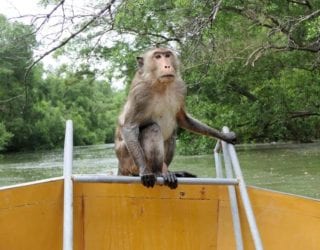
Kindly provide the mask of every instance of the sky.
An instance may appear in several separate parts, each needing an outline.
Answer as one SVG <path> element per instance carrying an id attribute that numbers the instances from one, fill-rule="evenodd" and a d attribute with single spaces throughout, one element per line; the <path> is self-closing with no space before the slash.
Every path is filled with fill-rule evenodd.
<path id="1" fill-rule="evenodd" d="M 5 15 L 8 18 L 12 18 L 30 14 L 32 14 L 47 13 L 46 9 L 39 5 L 38 4 L 39 0 L 0 0 L 0 13 Z M 42 61 L 46 69 L 51 68 L 55 68 L 59 65 L 63 63 L 67 63 L 68 59 L 62 57 L 58 59 L 54 59 L 50 54 L 49 56 L 45 57 Z M 26 24 L 30 24 L 30 18 L 24 18 L 22 19 L 18 19 L 19 21 L 24 23 Z"/>
<path id="2" fill-rule="evenodd" d="M 8 17 L 12 17 L 22 15 L 29 14 L 33 14 L 41 12 L 44 9 L 37 5 L 38 0 L 0 0 L 0 12 Z"/>
<path id="3" fill-rule="evenodd" d="M 40 14 L 48 13 L 52 10 L 53 6 L 49 6 L 47 10 L 41 6 L 37 3 L 41 0 L 0 0 L 0 13 L 5 15 L 8 18 L 12 18 L 30 14 Z M 58 60 L 50 55 L 41 60 L 45 69 L 55 69 L 60 65 L 65 63 L 70 65 L 72 61 L 65 56 L 59 56 Z M 90 0 L 70 0 L 71 4 L 77 5 L 79 9 L 86 4 L 90 3 Z M 119 89 L 123 88 L 123 80 L 116 80 L 111 83 L 114 88 Z M 19 21 L 30 25 L 30 18 L 25 18 L 23 19 L 19 19 Z M 107 64 L 101 63 L 100 67 L 107 67 Z"/>

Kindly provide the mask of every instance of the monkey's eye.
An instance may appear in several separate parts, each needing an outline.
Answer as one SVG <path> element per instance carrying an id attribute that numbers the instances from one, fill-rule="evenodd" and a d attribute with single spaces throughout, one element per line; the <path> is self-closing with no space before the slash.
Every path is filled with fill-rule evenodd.
<path id="1" fill-rule="evenodd" d="M 159 54 L 155 55 L 156 60 L 157 59 L 160 59 L 162 57 L 160 56 L 162 55 Z"/>
<path id="2" fill-rule="evenodd" d="M 166 53 L 165 56 L 167 58 L 168 58 L 172 55 L 170 53 Z"/>

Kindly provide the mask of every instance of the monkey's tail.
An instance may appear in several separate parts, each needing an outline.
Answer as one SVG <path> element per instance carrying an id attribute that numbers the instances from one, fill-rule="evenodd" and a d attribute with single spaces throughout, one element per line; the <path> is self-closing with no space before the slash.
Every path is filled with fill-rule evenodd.
<path id="1" fill-rule="evenodd" d="M 183 177 L 192 178 L 196 178 L 197 176 L 189 172 L 185 171 L 174 171 L 175 176 L 178 177 Z"/>

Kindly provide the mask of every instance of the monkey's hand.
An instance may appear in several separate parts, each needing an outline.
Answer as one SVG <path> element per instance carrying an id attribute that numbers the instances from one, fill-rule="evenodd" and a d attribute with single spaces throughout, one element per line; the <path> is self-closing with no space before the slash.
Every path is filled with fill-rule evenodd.
<path id="1" fill-rule="evenodd" d="M 147 173 L 143 174 L 140 174 L 141 178 L 141 182 L 145 187 L 150 188 L 148 187 L 153 187 L 155 185 L 156 181 L 156 175 L 152 173 Z"/>
<path id="2" fill-rule="evenodd" d="M 167 171 L 167 172 L 162 174 L 162 175 L 164 179 L 164 185 L 165 185 L 169 187 L 171 188 L 169 189 L 173 189 L 177 188 L 178 185 L 177 178 L 174 172 Z"/>
<path id="3" fill-rule="evenodd" d="M 235 144 L 236 142 L 236 134 L 233 132 L 229 132 L 227 133 L 223 133 L 223 137 L 222 139 L 228 143 Z"/>

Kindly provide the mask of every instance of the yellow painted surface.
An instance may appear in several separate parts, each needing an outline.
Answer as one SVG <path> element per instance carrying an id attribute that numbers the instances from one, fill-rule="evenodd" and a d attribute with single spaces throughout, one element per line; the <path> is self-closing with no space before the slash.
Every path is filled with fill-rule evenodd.
<path id="1" fill-rule="evenodd" d="M 0 191 L 0 250 L 51 250 L 62 249 L 62 216 L 63 204 L 62 200 L 63 192 L 63 181 L 55 181 L 6 189 Z"/>
<path id="2" fill-rule="evenodd" d="M 320 229 L 320 201 L 291 195 L 253 188 L 249 188 L 249 195 L 254 211 L 256 219 L 263 243 L 266 250 L 306 250 L 320 250 L 320 239 L 319 235 Z M 227 190 L 221 187 L 220 197 L 221 199 L 220 206 L 219 224 L 218 249 L 228 250 L 234 249 L 234 237 L 228 238 L 224 236 L 232 229 L 232 224 L 230 216 L 230 209 Z M 254 249 L 244 210 L 243 209 L 239 195 L 238 196 L 238 205 L 240 202 L 240 216 L 243 232 L 244 249 Z"/>
<path id="3" fill-rule="evenodd" d="M 74 244 L 76 250 L 136 250 L 162 249 L 171 250 L 183 249 L 198 250 L 215 249 L 224 250 L 235 249 L 233 232 L 227 188 L 222 186 L 181 185 L 175 190 L 160 186 L 150 189 L 145 188 L 139 184 L 86 184 L 76 183 L 74 189 L 74 227 L 75 231 Z M 62 249 L 62 236 L 63 184 L 60 180 L 50 182 L 0 190 L 0 250 L 49 249 Z M 257 189 L 250 188 L 249 192 L 265 249 L 278 250 L 286 249 L 295 250 L 315 250 L 320 249 L 320 202 L 314 200 Z M 254 249 L 242 205 L 240 205 L 240 213 L 245 245 L 245 249 Z"/>
<path id="4" fill-rule="evenodd" d="M 77 184 L 75 194 L 76 224 L 75 229 L 76 249 L 119 249 L 124 250 L 137 249 L 141 250 L 158 249 L 216 249 L 217 245 L 218 193 L 217 187 L 199 186 L 181 186 L 174 191 L 166 187 L 156 187 L 152 189 L 148 189 L 139 184 Z"/>

